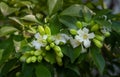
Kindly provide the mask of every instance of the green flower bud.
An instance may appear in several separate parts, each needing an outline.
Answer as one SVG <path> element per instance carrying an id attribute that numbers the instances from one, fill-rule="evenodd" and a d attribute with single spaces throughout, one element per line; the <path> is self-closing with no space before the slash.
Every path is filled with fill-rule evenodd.
<path id="1" fill-rule="evenodd" d="M 56 56 L 63 57 L 63 53 L 60 51 L 55 53 L 58 55 Z"/>
<path id="2" fill-rule="evenodd" d="M 54 43 L 50 43 L 50 47 L 52 48 L 56 45 Z"/>
<path id="3" fill-rule="evenodd" d="M 91 31 L 95 31 L 99 30 L 99 26 L 100 25 L 96 24 L 92 26 Z"/>
<path id="4" fill-rule="evenodd" d="M 48 42 L 51 43 L 53 41 L 51 36 L 50 35 L 47 39 Z"/>
<path id="5" fill-rule="evenodd" d="M 44 39 L 43 38 L 42 43 L 46 43 L 48 42 Z"/>
<path id="6" fill-rule="evenodd" d="M 62 58 L 57 56 L 56 55 L 56 60 L 58 65 L 61 66 L 63 65 L 62 60 Z"/>
<path id="7" fill-rule="evenodd" d="M 79 21 L 77 21 L 76 24 L 77 27 L 81 29 L 83 26 L 81 22 Z"/>
<path id="8" fill-rule="evenodd" d="M 36 56 L 32 56 L 31 58 L 31 62 L 35 63 L 37 59 Z"/>
<path id="9" fill-rule="evenodd" d="M 61 51 L 61 48 L 58 46 L 54 46 L 53 50 L 54 49 L 56 51 Z"/>
<path id="10" fill-rule="evenodd" d="M 41 55 L 37 57 L 37 61 L 40 62 L 42 61 L 42 56 Z"/>
<path id="11" fill-rule="evenodd" d="M 26 59 L 26 63 L 31 63 L 31 57 L 30 57 Z"/>
<path id="12" fill-rule="evenodd" d="M 35 50 L 34 55 L 37 56 L 41 55 L 42 51 L 43 50 L 38 50 L 40 51 L 36 51 Z"/>
<path id="13" fill-rule="evenodd" d="M 20 77 L 21 72 L 17 72 L 16 75 L 16 77 Z"/>
<path id="14" fill-rule="evenodd" d="M 105 32 L 104 35 L 105 37 L 109 37 L 110 36 L 110 32 Z"/>
<path id="15" fill-rule="evenodd" d="M 45 26 L 45 33 L 49 35 L 51 35 L 51 31 L 49 27 L 47 26 Z"/>
<path id="16" fill-rule="evenodd" d="M 45 34 L 45 30 L 44 30 L 43 26 L 38 26 L 38 30 L 41 35 L 44 35 Z"/>
<path id="17" fill-rule="evenodd" d="M 34 55 L 34 51 L 30 51 L 30 54 L 33 55 Z"/>
<path id="18" fill-rule="evenodd" d="M 48 51 L 50 50 L 50 46 L 48 45 L 44 48 Z"/>
<path id="19" fill-rule="evenodd" d="M 97 39 L 93 39 L 94 44 L 99 48 L 102 48 L 103 44 L 98 40 Z"/>
<path id="20" fill-rule="evenodd" d="M 25 62 L 28 56 L 29 55 L 24 55 L 20 57 L 20 61 L 22 62 Z"/>
<path id="21" fill-rule="evenodd" d="M 99 35 L 95 35 L 95 38 L 100 41 L 104 41 L 104 37 Z"/>
<path id="22" fill-rule="evenodd" d="M 77 33 L 78 32 L 74 29 L 70 29 L 70 33 L 73 35 L 76 35 Z"/>

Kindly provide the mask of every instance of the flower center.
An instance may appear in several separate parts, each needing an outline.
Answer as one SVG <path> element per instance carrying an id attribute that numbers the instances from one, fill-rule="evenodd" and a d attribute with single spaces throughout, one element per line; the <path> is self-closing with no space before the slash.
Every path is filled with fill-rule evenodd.
<path id="1" fill-rule="evenodd" d="M 87 39 L 88 37 L 87 33 L 86 35 L 85 33 L 83 36 L 84 39 Z"/>

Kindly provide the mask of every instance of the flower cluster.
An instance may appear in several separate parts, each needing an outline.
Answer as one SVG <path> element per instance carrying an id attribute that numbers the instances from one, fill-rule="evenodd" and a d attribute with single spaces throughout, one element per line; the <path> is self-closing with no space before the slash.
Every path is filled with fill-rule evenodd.
<path id="1" fill-rule="evenodd" d="M 82 46 L 83 49 L 86 49 L 93 45 L 98 46 L 96 47 L 101 48 L 103 45 L 104 38 L 110 35 L 109 31 L 106 27 L 102 26 L 102 27 L 99 25 L 95 23 L 91 25 L 91 24 L 86 25 L 82 24 L 86 22 L 81 23 L 83 22 L 77 21 L 76 24 L 77 29 L 70 29 L 69 34 L 61 33 L 57 33 L 59 34 L 53 35 L 51 34 L 51 30 L 49 26 L 46 25 L 42 26 L 38 26 L 37 32 L 35 34 L 33 39 L 31 43 L 31 46 L 35 49 L 30 51 L 29 51 L 23 54 L 23 56 L 21 56 L 20 60 L 25 62 L 30 63 L 41 62 L 43 59 L 48 62 L 52 64 L 57 62 L 58 65 L 62 65 L 63 64 L 62 61 L 63 55 L 64 57 L 61 47 L 61 45 L 65 45 L 66 44 L 70 45 L 74 48 L 79 47 L 77 46 Z"/>

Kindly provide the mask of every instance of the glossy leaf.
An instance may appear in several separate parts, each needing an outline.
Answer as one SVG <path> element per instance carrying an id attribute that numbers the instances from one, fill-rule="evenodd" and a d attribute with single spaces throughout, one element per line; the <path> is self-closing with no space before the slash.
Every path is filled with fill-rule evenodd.
<path id="1" fill-rule="evenodd" d="M 94 62 L 101 74 L 103 73 L 105 66 L 105 61 L 103 57 L 100 52 L 100 49 L 96 47 L 91 47 L 90 50 L 91 55 Z"/>
<path id="2" fill-rule="evenodd" d="M 76 4 L 74 5 L 73 5 L 64 10 L 63 11 L 60 15 L 66 15 L 71 16 L 82 17 L 83 15 L 82 16 L 82 11 L 83 5 L 80 5 Z"/>
<path id="3" fill-rule="evenodd" d="M 47 67 L 43 66 L 45 65 L 40 64 L 35 67 L 35 71 L 36 77 L 51 77 L 51 74 Z"/>
<path id="4" fill-rule="evenodd" d="M 30 64 L 23 63 L 22 68 L 22 72 L 21 76 L 24 77 L 33 77 L 34 65 Z"/>
<path id="5" fill-rule="evenodd" d="M 17 62 L 17 59 L 11 59 L 13 60 L 8 60 L 10 61 L 6 62 L 1 71 L 2 75 L 4 76 L 8 75 L 6 74 L 11 71 L 11 68 L 12 70 Z"/>
<path id="6" fill-rule="evenodd" d="M 0 9 L 3 15 L 6 16 L 11 14 L 17 11 L 19 9 L 17 8 L 10 8 L 6 3 L 2 2 L 0 4 Z"/>
<path id="7" fill-rule="evenodd" d="M 34 15 L 27 15 L 21 18 L 22 19 L 27 21 L 31 21 L 34 22 L 39 23 L 39 22 Z"/>
<path id="8" fill-rule="evenodd" d="M 75 29 L 77 28 L 75 24 L 77 21 L 77 19 L 73 17 L 69 16 L 60 16 L 59 19 L 60 22 L 63 23 L 66 27 L 70 28 Z"/>
<path id="9" fill-rule="evenodd" d="M 112 21 L 112 26 L 111 26 L 113 30 L 120 34 L 120 22 L 118 21 L 114 21 L 113 23 Z"/>
<path id="10" fill-rule="evenodd" d="M 74 49 L 73 48 L 69 46 L 70 47 L 67 46 L 63 46 L 65 47 L 60 47 L 62 48 L 62 52 L 67 56 L 69 57 L 72 63 L 79 57 L 81 51 L 81 47 L 78 47 Z"/>
<path id="11" fill-rule="evenodd" d="M 0 31 L 0 37 L 3 36 L 5 36 L 6 35 L 14 32 L 18 30 L 14 27 L 10 26 L 5 26 L 1 28 Z"/>
<path id="12" fill-rule="evenodd" d="M 49 15 L 50 15 L 58 11 L 59 9 L 60 11 L 61 6 L 62 8 L 63 0 L 48 0 L 49 13 Z"/>

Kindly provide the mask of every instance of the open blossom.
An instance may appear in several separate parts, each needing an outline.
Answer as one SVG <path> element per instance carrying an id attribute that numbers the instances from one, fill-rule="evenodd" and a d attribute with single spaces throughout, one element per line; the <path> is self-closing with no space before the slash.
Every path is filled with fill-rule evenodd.
<path id="1" fill-rule="evenodd" d="M 72 38 L 71 36 L 70 39 L 70 43 L 74 49 L 75 48 L 78 47 L 81 43 L 77 40 Z"/>
<path id="2" fill-rule="evenodd" d="M 32 45 L 36 48 L 34 49 L 38 49 L 38 50 L 42 47 L 46 46 L 47 43 L 42 41 L 45 40 L 46 40 L 48 36 L 47 35 L 43 35 L 43 36 L 38 33 L 37 32 L 34 36 L 35 38 L 36 39 L 32 41 Z"/>
<path id="3" fill-rule="evenodd" d="M 91 42 L 90 39 L 93 39 L 95 37 L 94 33 L 87 33 L 90 31 L 86 28 L 81 29 L 83 30 L 79 29 L 77 32 L 78 35 L 75 36 L 75 39 L 79 41 L 80 43 L 84 43 L 83 44 L 86 48 L 90 47 Z"/>
<path id="4" fill-rule="evenodd" d="M 65 34 L 57 34 L 57 35 L 53 37 L 55 38 L 53 38 L 56 45 L 59 45 L 60 43 L 61 42 L 65 44 L 67 41 L 68 39 L 69 41 L 69 36 Z"/>

